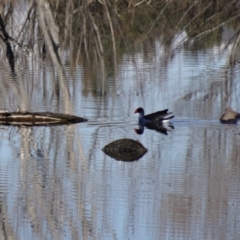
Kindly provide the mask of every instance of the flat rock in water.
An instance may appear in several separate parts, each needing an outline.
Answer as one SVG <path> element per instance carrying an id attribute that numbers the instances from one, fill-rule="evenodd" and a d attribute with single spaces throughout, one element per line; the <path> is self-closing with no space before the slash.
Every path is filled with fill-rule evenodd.
<path id="1" fill-rule="evenodd" d="M 102 150 L 103 152 L 112 158 L 113 158 L 119 161 L 126 161 L 128 162 L 137 160 L 141 158 L 147 151 L 147 149 L 138 141 L 137 141 L 130 139 L 120 139 L 115 141 L 114 141 L 105 146 Z"/>

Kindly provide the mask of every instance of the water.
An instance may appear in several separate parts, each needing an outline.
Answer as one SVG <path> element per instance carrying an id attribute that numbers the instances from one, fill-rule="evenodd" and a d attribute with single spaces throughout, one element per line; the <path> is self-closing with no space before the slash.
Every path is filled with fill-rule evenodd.
<path id="1" fill-rule="evenodd" d="M 164 46 L 157 37 L 153 45 L 147 51 L 139 50 L 131 54 L 124 53 L 115 67 L 111 61 L 102 69 L 92 63 L 71 65 L 71 54 L 62 48 L 61 57 L 63 64 L 61 69 L 52 63 L 49 56 L 45 62 L 33 54 L 20 63 L 15 65 L 20 92 L 16 91 L 16 86 L 6 68 L 1 68 L 0 108 L 11 110 L 46 111 L 68 113 L 87 118 L 88 122 L 65 126 L 18 127 L 0 126 L 0 239 L 105 239 L 146 239 L 150 240 L 161 239 L 171 240 L 176 239 L 237 239 L 240 234 L 240 203 L 239 199 L 240 185 L 240 125 L 221 125 L 218 119 L 227 105 L 239 111 L 239 65 L 229 66 L 229 57 L 232 48 L 224 49 L 225 41 L 206 49 L 191 50 L 182 48 L 175 51 L 171 58 L 166 57 L 171 49 Z M 142 135 L 135 134 L 138 120 L 134 110 L 138 107 L 143 107 L 149 113 L 167 108 L 174 112 L 175 118 L 171 121 L 174 127 L 167 135 L 146 129 Z M 102 148 L 111 142 L 122 138 L 129 138 L 141 142 L 149 151 L 137 161 L 131 162 L 117 161 L 103 153 Z"/>

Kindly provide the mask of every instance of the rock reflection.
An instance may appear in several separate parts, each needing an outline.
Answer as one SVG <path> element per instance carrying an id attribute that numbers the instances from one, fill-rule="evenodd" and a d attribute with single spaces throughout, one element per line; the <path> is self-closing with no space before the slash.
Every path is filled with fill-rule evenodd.
<path id="1" fill-rule="evenodd" d="M 134 129 L 134 131 L 138 134 L 142 134 L 144 133 L 144 129 L 145 127 L 150 130 L 154 130 L 165 135 L 168 135 L 168 131 L 173 131 L 171 130 L 175 129 L 172 123 L 164 123 L 164 124 L 160 122 L 147 122 L 149 123 L 141 124 L 140 123 L 138 124 L 139 128 L 138 129 Z"/>
<path id="2" fill-rule="evenodd" d="M 115 141 L 114 141 L 105 146 L 102 150 L 103 152 L 112 158 L 119 161 L 124 161 L 129 162 L 139 160 L 147 151 L 147 149 L 138 141 L 137 141 L 130 139 L 120 139 Z"/>

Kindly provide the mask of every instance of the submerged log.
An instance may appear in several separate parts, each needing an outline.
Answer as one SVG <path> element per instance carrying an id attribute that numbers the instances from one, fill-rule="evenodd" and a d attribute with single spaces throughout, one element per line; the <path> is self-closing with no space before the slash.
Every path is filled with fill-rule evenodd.
<path id="1" fill-rule="evenodd" d="M 49 125 L 70 124 L 83 122 L 87 121 L 87 119 L 72 115 L 59 113 L 43 112 L 0 112 L 0 124 L 5 125 L 19 125 L 36 126 Z"/>
<path id="2" fill-rule="evenodd" d="M 138 141 L 137 141 L 130 139 L 121 139 L 114 141 L 105 146 L 102 150 L 103 152 L 112 158 L 113 158 L 119 161 L 125 161 L 129 162 L 131 161 L 135 161 L 141 158 L 147 151 L 147 149 Z"/>

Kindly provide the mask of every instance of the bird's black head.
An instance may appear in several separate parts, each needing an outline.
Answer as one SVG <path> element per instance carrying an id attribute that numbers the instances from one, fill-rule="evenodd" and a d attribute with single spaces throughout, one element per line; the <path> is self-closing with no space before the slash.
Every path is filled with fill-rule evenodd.
<path id="1" fill-rule="evenodd" d="M 134 112 L 135 113 L 141 113 L 139 114 L 144 113 L 144 109 L 141 107 L 137 108 Z"/>

